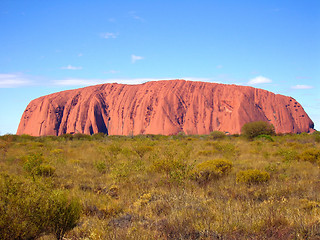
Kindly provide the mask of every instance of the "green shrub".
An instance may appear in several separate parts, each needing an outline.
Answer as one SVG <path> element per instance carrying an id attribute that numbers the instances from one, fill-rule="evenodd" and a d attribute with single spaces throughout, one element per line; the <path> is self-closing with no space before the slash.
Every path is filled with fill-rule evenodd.
<path id="1" fill-rule="evenodd" d="M 103 174 L 106 173 L 107 167 L 106 163 L 104 162 L 106 161 L 99 161 L 95 163 L 95 166 L 98 171 Z"/>
<path id="2" fill-rule="evenodd" d="M 138 145 L 134 147 L 134 151 L 138 154 L 141 159 L 142 159 L 144 155 L 148 152 L 152 151 L 153 148 L 150 146 L 145 146 L 141 144 L 142 145 Z"/>
<path id="3" fill-rule="evenodd" d="M 5 240 L 8 239 L 34 239 L 40 236 L 41 233 L 45 231 L 45 219 L 44 219 L 46 196 L 42 190 L 29 182 L 23 181 L 17 177 L 1 174 L 0 179 L 0 238 Z"/>
<path id="4" fill-rule="evenodd" d="M 300 154 L 299 154 L 298 158 L 303 161 L 308 161 L 312 163 L 320 163 L 320 149 L 312 148 L 306 150 L 305 151 Z"/>
<path id="5" fill-rule="evenodd" d="M 151 166 L 151 171 L 154 171 L 160 173 L 165 173 L 167 178 L 173 181 L 180 183 L 185 179 L 188 177 L 189 173 L 193 167 L 193 165 L 190 165 L 181 160 L 176 159 L 172 159 L 164 158 L 162 159 L 158 159 L 153 162 Z"/>
<path id="6" fill-rule="evenodd" d="M 262 134 L 260 135 L 258 135 L 257 138 L 259 139 L 263 139 L 267 140 L 271 142 L 274 142 L 274 140 L 270 135 Z"/>
<path id="7" fill-rule="evenodd" d="M 108 136 L 102 132 L 98 132 L 100 133 L 96 133 L 91 136 L 93 140 L 101 140 L 106 136 Z"/>
<path id="8" fill-rule="evenodd" d="M 53 176 L 55 172 L 55 168 L 49 165 L 44 163 L 44 159 L 42 154 L 31 154 L 27 156 L 23 166 L 26 171 L 34 178 L 36 176 L 41 176 L 48 177 Z"/>
<path id="9" fill-rule="evenodd" d="M 66 140 L 64 141 L 73 140 L 73 135 L 69 133 L 65 133 L 67 134 L 63 134 L 59 136 L 59 139 Z"/>
<path id="10" fill-rule="evenodd" d="M 241 130 L 242 135 L 249 139 L 252 139 L 260 135 L 274 135 L 275 133 L 275 129 L 273 125 L 267 122 L 261 121 L 257 121 L 255 122 L 251 122 L 244 124 Z"/>
<path id="11" fill-rule="evenodd" d="M 226 137 L 226 134 L 224 132 L 218 131 L 214 131 L 210 133 L 210 137 L 215 140 L 218 139 L 222 139 Z"/>
<path id="12" fill-rule="evenodd" d="M 91 140 L 91 135 L 79 133 L 77 133 L 73 135 L 73 139 L 76 140 Z"/>
<path id="13" fill-rule="evenodd" d="M 38 168 L 36 174 L 37 175 L 45 177 L 50 177 L 54 175 L 55 173 L 55 168 L 47 164 L 41 164 Z"/>
<path id="14" fill-rule="evenodd" d="M 235 145 L 231 143 L 226 142 L 217 142 L 213 145 L 215 149 L 215 150 L 219 151 L 223 156 L 224 157 L 229 158 L 236 157 L 239 153 L 239 151 Z"/>
<path id="15" fill-rule="evenodd" d="M 80 201 L 77 199 L 68 197 L 66 193 L 61 191 L 54 191 L 49 198 L 49 204 L 50 208 L 47 215 L 49 219 L 48 227 L 51 233 L 54 233 L 58 240 L 62 240 L 65 233 L 69 231 L 75 227 L 79 221 L 80 217 L 81 209 Z"/>
<path id="16" fill-rule="evenodd" d="M 217 159 L 213 160 L 209 160 L 201 163 L 195 166 L 194 170 L 192 172 L 192 178 L 196 180 L 199 184 L 206 184 L 213 180 L 228 174 L 231 170 L 233 166 L 232 162 L 222 159 Z"/>
<path id="17" fill-rule="evenodd" d="M 236 179 L 237 183 L 256 184 L 267 182 L 269 181 L 270 177 L 269 173 L 265 171 L 263 171 L 256 169 L 249 169 L 247 170 L 241 171 L 237 173 Z"/>
<path id="18" fill-rule="evenodd" d="M 316 131 L 312 134 L 314 137 L 315 142 L 320 143 L 320 132 L 318 131 Z"/>
<path id="19" fill-rule="evenodd" d="M 298 155 L 297 151 L 291 148 L 281 148 L 274 154 L 280 156 L 284 159 L 282 160 L 286 162 L 297 160 L 298 160 Z"/>
<path id="20" fill-rule="evenodd" d="M 114 158 L 121 152 L 122 148 L 117 144 L 111 144 L 113 145 L 109 145 L 107 148 L 108 151 L 112 156 Z"/>
<path id="21" fill-rule="evenodd" d="M 65 233 L 75 227 L 80 217 L 81 208 L 80 203 L 77 199 L 71 198 L 64 192 L 58 191 L 52 192 L 47 186 L 37 182 L 31 182 L 30 180 L 3 174 L 0 174 L 0 239 L 35 239 L 45 234 L 54 233 L 58 240 L 62 239 Z"/>
<path id="22" fill-rule="evenodd" d="M 211 156 L 215 154 L 217 152 L 214 150 L 202 150 L 198 152 L 198 155 L 205 156 Z"/>

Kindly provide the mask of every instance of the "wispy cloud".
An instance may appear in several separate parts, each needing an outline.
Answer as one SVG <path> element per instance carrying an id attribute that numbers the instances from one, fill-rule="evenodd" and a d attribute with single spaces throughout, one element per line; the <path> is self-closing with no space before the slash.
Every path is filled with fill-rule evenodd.
<path id="1" fill-rule="evenodd" d="M 102 84 L 109 83 L 130 84 L 134 85 L 135 84 L 139 84 L 151 81 L 170 80 L 178 79 L 182 79 L 192 81 L 199 81 L 212 82 L 213 80 L 209 78 L 208 78 L 187 77 L 183 78 L 142 78 L 122 79 L 118 79 L 114 78 L 108 79 L 91 79 L 71 78 L 61 80 L 57 80 L 53 81 L 53 85 L 66 86 L 86 86 Z"/>
<path id="2" fill-rule="evenodd" d="M 139 21 L 143 22 L 145 20 L 143 18 L 137 15 L 135 11 L 130 11 L 129 13 L 132 18 Z"/>
<path id="3" fill-rule="evenodd" d="M 110 70 L 108 71 L 103 72 L 107 74 L 109 73 L 114 74 L 120 73 L 119 72 L 121 71 L 114 70 Z"/>
<path id="4" fill-rule="evenodd" d="M 132 53 L 131 58 L 132 63 L 135 63 L 136 61 L 144 59 L 145 58 L 141 56 L 137 56 L 133 54 Z"/>
<path id="5" fill-rule="evenodd" d="M 70 78 L 68 79 L 52 81 L 54 85 L 67 86 L 86 86 L 102 84 L 109 83 L 113 83 L 132 84 L 140 84 L 145 82 L 159 80 L 159 79 L 148 78 L 144 78 L 124 79 L 84 79 L 74 78 Z"/>
<path id="6" fill-rule="evenodd" d="M 111 38 L 114 39 L 118 37 L 119 33 L 115 33 L 107 32 L 106 33 L 102 33 L 101 36 L 102 38 L 109 39 Z"/>
<path id="7" fill-rule="evenodd" d="M 262 76 L 258 76 L 254 78 L 250 80 L 249 80 L 247 84 L 253 84 L 251 85 L 261 84 L 270 83 L 273 81 L 270 79 Z"/>
<path id="8" fill-rule="evenodd" d="M 304 76 L 297 76 L 296 79 L 301 80 L 312 79 L 310 77 Z"/>
<path id="9" fill-rule="evenodd" d="M 82 68 L 83 67 L 78 67 L 70 65 L 69 65 L 65 67 L 61 67 L 61 69 L 66 70 L 81 70 Z"/>
<path id="10" fill-rule="evenodd" d="M 0 74 L 0 88 L 13 88 L 25 86 L 33 84 L 31 83 L 33 82 L 20 74 Z"/>
<path id="11" fill-rule="evenodd" d="M 308 85 L 296 85 L 291 87 L 293 89 L 311 89 L 315 87 Z"/>
<path id="12" fill-rule="evenodd" d="M 219 69 L 223 68 L 223 65 L 217 65 L 216 68 Z"/>
<path id="13" fill-rule="evenodd" d="M 66 86 L 84 86 L 95 85 L 104 83 L 104 80 L 98 79 L 83 79 L 73 78 L 69 78 L 67 79 L 59 80 L 55 80 L 53 81 L 53 85 Z"/>
<path id="14" fill-rule="evenodd" d="M 213 82 L 213 79 L 212 78 L 208 78 L 194 77 L 186 77 L 182 78 L 183 80 L 194 81 L 209 82 Z"/>

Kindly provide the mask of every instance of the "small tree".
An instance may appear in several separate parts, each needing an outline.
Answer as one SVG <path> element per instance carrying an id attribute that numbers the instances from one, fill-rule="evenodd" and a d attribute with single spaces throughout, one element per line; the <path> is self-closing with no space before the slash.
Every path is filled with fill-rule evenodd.
<path id="1" fill-rule="evenodd" d="M 251 122 L 244 124 L 241 130 L 242 135 L 249 139 L 252 139 L 260 135 L 274 135 L 275 133 L 275 129 L 273 125 L 267 122 L 261 121 L 257 121 L 255 122 Z"/>
<path id="2" fill-rule="evenodd" d="M 52 191 L 45 185 L 38 181 L 34 181 L 16 176 L 12 176 L 4 174 L 0 174 L 0 239 L 6 240 L 17 239 L 36 239 L 44 234 L 54 234 L 58 240 L 61 240 L 65 234 L 67 232 L 74 228 L 80 219 L 81 207 L 79 200 L 69 197 L 66 192 L 58 191 Z"/>
<path id="3" fill-rule="evenodd" d="M 58 240 L 62 240 L 65 233 L 69 231 L 74 228 L 77 224 L 80 218 L 81 211 L 81 207 L 80 203 L 77 199 L 73 198 L 69 198 L 65 192 L 59 191 L 54 191 L 51 196 L 49 200 L 49 204 L 50 208 L 48 216 L 49 218 L 49 226 L 50 232 L 54 233 L 57 239 Z"/>

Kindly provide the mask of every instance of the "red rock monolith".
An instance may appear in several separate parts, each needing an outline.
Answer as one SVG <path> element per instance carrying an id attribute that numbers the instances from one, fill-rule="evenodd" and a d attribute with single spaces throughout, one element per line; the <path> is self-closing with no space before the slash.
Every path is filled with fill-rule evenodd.
<path id="1" fill-rule="evenodd" d="M 35 136 L 54 135 L 61 135 L 67 133 L 78 133 L 91 134 L 102 132 L 112 135 L 123 135 L 156 134 L 170 135 L 182 132 L 189 134 L 208 134 L 213 131 L 217 130 L 234 134 L 240 133 L 243 124 L 254 121 L 267 121 L 273 124 L 277 133 L 296 133 L 313 131 L 314 124 L 302 107 L 295 99 L 252 87 L 180 80 L 172 80 L 168 81 L 155 81 L 137 85 L 114 84 L 104 84 L 60 92 L 38 98 L 30 102 L 23 114 L 16 134 L 27 134 Z"/>

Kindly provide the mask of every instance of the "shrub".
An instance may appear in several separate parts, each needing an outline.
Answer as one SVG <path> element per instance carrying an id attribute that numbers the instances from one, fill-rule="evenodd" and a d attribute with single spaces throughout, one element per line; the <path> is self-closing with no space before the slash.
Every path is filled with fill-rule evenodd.
<path id="1" fill-rule="evenodd" d="M 73 140 L 73 136 L 75 136 L 69 133 L 65 133 L 67 134 L 63 134 L 59 136 L 59 139 L 66 140 L 64 141 Z"/>
<path id="2" fill-rule="evenodd" d="M 122 149 L 119 145 L 115 144 L 111 144 L 113 145 L 109 145 L 107 148 L 108 151 L 112 156 L 114 158 L 120 153 Z"/>
<path id="3" fill-rule="evenodd" d="M 96 133 L 91 136 L 93 140 L 101 140 L 106 136 L 108 135 L 106 134 L 103 133 L 103 132 L 100 132 Z"/>
<path id="4" fill-rule="evenodd" d="M 5 240 L 8 239 L 34 239 L 40 236 L 41 233 L 45 231 L 45 220 L 44 216 L 46 197 L 42 190 L 29 182 L 22 181 L 17 177 L 1 174 L 0 179 L 0 238 Z"/>
<path id="5" fill-rule="evenodd" d="M 154 149 L 150 146 L 145 146 L 141 144 L 142 145 L 138 145 L 134 147 L 134 151 L 138 154 L 141 159 L 142 159 L 144 155 L 148 152 L 152 151 Z"/>
<path id="6" fill-rule="evenodd" d="M 44 159 L 42 155 L 43 154 L 31 154 L 27 156 L 23 166 L 26 171 L 34 178 L 36 175 L 39 176 L 49 177 L 54 175 L 55 171 L 55 168 L 47 164 L 44 164 Z"/>
<path id="7" fill-rule="evenodd" d="M 81 207 L 79 201 L 76 199 L 68 197 L 65 192 L 58 191 L 51 193 L 49 189 L 44 185 L 38 182 L 31 182 L 26 179 L 22 179 L 18 177 L 14 177 L 9 175 L 1 174 L 0 177 L 0 233 L 1 239 L 35 239 L 44 234 L 53 233 L 55 234 L 58 240 L 61 240 L 65 233 L 75 227 L 80 217 Z"/>
<path id="8" fill-rule="evenodd" d="M 54 175 L 55 173 L 55 168 L 47 164 L 41 164 L 37 170 L 36 176 L 37 175 L 45 177 L 50 177 Z"/>
<path id="9" fill-rule="evenodd" d="M 309 149 L 308 149 L 303 152 L 298 156 L 300 160 L 304 161 L 308 161 L 312 163 L 318 163 L 316 162 L 320 163 L 320 150 L 315 148 L 311 148 Z"/>
<path id="10" fill-rule="evenodd" d="M 210 133 L 210 137 L 215 140 L 218 139 L 222 139 L 226 137 L 226 134 L 224 132 L 218 131 L 214 131 Z"/>
<path id="11" fill-rule="evenodd" d="M 239 153 L 239 151 L 235 145 L 231 143 L 217 142 L 214 144 L 214 148 L 218 151 L 223 155 L 223 157 L 227 158 L 236 157 Z"/>
<path id="12" fill-rule="evenodd" d="M 251 122 L 244 124 L 241 130 L 242 135 L 249 139 L 252 139 L 260 135 L 273 135 L 275 134 L 275 130 L 273 125 L 263 121 L 257 121 L 255 122 Z"/>
<path id="13" fill-rule="evenodd" d="M 270 135 L 262 134 L 260 135 L 258 135 L 257 138 L 262 139 L 269 140 L 267 141 L 274 142 L 274 140 Z"/>
<path id="14" fill-rule="evenodd" d="M 298 155 L 297 151 L 291 148 L 281 148 L 274 154 L 280 156 L 283 158 L 283 161 L 288 162 L 290 161 L 297 160 L 298 156 Z"/>
<path id="15" fill-rule="evenodd" d="M 301 199 L 300 202 L 302 209 L 309 211 L 311 211 L 311 210 L 316 208 L 320 208 L 320 202 L 315 201 L 311 201 L 307 199 Z"/>
<path id="16" fill-rule="evenodd" d="M 107 167 L 106 163 L 104 162 L 106 161 L 99 161 L 95 163 L 95 166 L 98 171 L 103 174 L 106 173 Z"/>
<path id="17" fill-rule="evenodd" d="M 175 159 L 165 158 L 161 158 L 163 159 L 158 159 L 153 162 L 151 168 L 151 170 L 159 173 L 165 173 L 167 178 L 173 181 L 180 183 L 185 179 L 188 177 L 189 173 L 193 167 L 193 165 L 190 165 L 181 160 Z"/>
<path id="18" fill-rule="evenodd" d="M 269 181 L 270 177 L 269 173 L 265 171 L 263 171 L 256 169 L 250 169 L 242 171 L 241 171 L 237 173 L 237 175 L 236 179 L 237 183 L 256 184 L 267 182 Z"/>
<path id="19" fill-rule="evenodd" d="M 211 156 L 215 154 L 217 152 L 214 150 L 202 150 L 198 152 L 198 155 L 205 156 Z"/>
<path id="20" fill-rule="evenodd" d="M 80 133 L 77 133 L 73 135 L 73 139 L 76 140 L 91 140 L 91 135 L 84 134 Z"/>
<path id="21" fill-rule="evenodd" d="M 48 212 L 49 224 L 48 222 L 50 232 L 55 234 L 55 235 L 58 240 L 62 240 L 65 233 L 74 228 L 77 224 L 80 218 L 81 208 L 80 203 L 78 199 L 68 197 L 66 193 L 61 191 L 54 191 L 51 195 L 49 199 L 49 204 L 50 208 Z"/>
<path id="22" fill-rule="evenodd" d="M 312 134 L 314 137 L 315 142 L 320 143 L 320 132 L 318 131 L 316 131 Z"/>
<path id="23" fill-rule="evenodd" d="M 192 173 L 192 178 L 196 180 L 199 184 L 206 184 L 210 182 L 211 180 L 216 179 L 223 176 L 228 174 L 231 170 L 233 166 L 232 162 L 222 159 L 216 159 L 214 160 L 209 160 L 196 165 Z"/>

